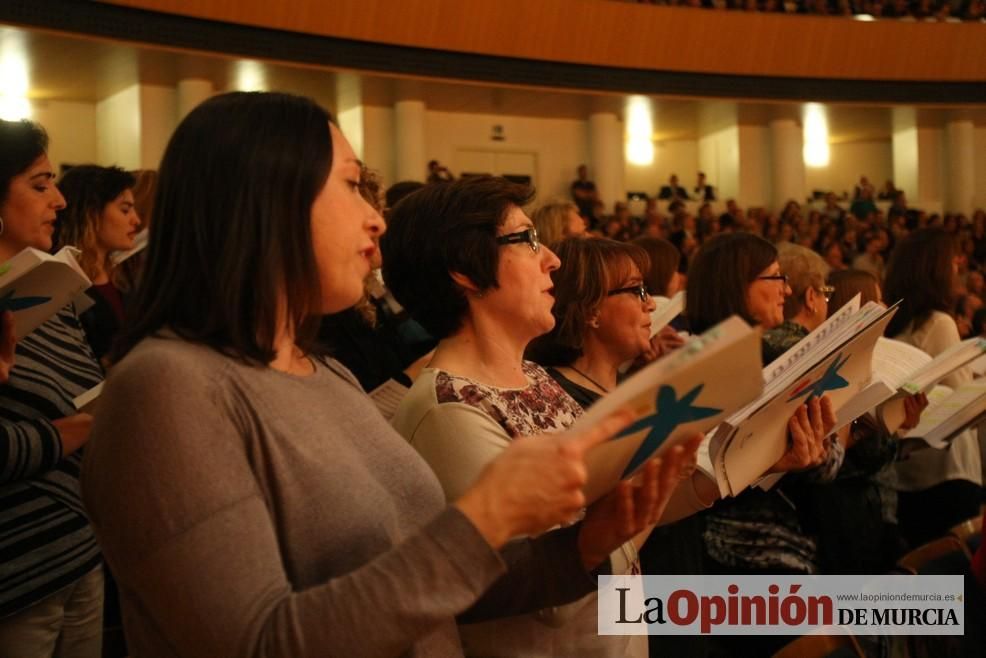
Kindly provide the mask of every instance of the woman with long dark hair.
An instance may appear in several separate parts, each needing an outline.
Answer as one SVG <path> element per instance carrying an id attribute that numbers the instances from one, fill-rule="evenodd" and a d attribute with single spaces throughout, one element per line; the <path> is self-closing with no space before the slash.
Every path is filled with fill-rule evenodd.
<path id="1" fill-rule="evenodd" d="M 110 350 L 112 342 L 124 322 L 125 315 L 123 295 L 115 283 L 115 265 L 111 257 L 114 252 L 133 249 L 140 222 L 132 192 L 137 180 L 131 173 L 117 167 L 104 167 L 96 165 L 78 165 L 69 170 L 59 183 L 66 200 L 66 206 L 57 213 L 60 225 L 59 244 L 74 246 L 80 250 L 79 265 L 94 284 L 87 293 L 94 304 L 80 316 L 88 340 L 97 358 L 102 359 Z"/>
<path id="2" fill-rule="evenodd" d="M 101 382 L 102 373 L 87 343 L 73 304 L 68 304 L 27 336 L 19 337 L 9 380 L 0 387 L 0 541 L 4 548 L 0 553 L 0 656 L 64 656 L 96 658 L 101 654 L 103 583 L 100 552 L 80 498 L 78 479 L 83 446 L 88 442 L 92 416 L 77 412 L 72 399 Z M 48 138 L 42 127 L 30 122 L 0 121 L 0 262 L 5 262 L 29 246 L 45 253 L 51 249 L 57 211 L 64 207 L 64 200 L 54 183 L 55 175 L 47 154 Z M 9 364 L 9 342 L 13 329 L 8 319 L 5 363 Z"/>
<path id="3" fill-rule="evenodd" d="M 623 427 L 616 417 L 582 435 L 520 440 L 484 469 L 474 484 L 448 504 L 432 471 L 385 421 L 348 371 L 327 356 L 315 336 L 320 316 L 357 304 L 376 248 L 371 236 L 384 228 L 380 217 L 360 194 L 360 162 L 328 113 L 309 99 L 281 94 L 229 93 L 205 101 L 183 120 L 170 140 L 161 164 L 146 269 L 136 300 L 134 322 L 121 337 L 118 357 L 107 381 L 84 470 L 84 498 L 119 586 L 128 645 L 135 656 L 457 656 L 462 654 L 454 621 L 520 613 L 578 599 L 596 588 L 592 573 L 610 566 L 605 558 L 656 511 L 658 482 L 653 471 L 640 492 L 621 487 L 608 515 L 545 534 L 583 508 L 584 451 Z M 512 537 L 539 537 L 506 545 Z"/>
<path id="4" fill-rule="evenodd" d="M 902 300 L 899 309 L 885 331 L 887 336 L 910 343 L 934 357 L 960 341 L 957 325 L 950 314 L 954 304 L 957 249 L 954 237 L 938 227 L 915 230 L 897 245 L 887 269 L 885 284 L 885 298 L 891 302 Z M 943 450 L 928 449 L 915 452 L 897 464 L 898 518 L 903 536 L 914 547 L 945 533 L 952 526 L 978 514 L 982 492 L 982 460 L 975 430 L 967 430 L 954 439 L 948 448 Z M 967 367 L 958 370 L 942 381 L 945 386 L 956 387 L 972 379 L 971 370 Z"/>

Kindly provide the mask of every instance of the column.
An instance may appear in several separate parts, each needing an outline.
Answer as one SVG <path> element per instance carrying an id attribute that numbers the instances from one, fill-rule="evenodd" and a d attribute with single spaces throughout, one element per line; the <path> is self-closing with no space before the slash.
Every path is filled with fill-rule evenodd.
<path id="1" fill-rule="evenodd" d="M 595 112 L 589 116 L 589 146 L 590 160 L 589 164 L 590 178 L 595 182 L 600 199 L 606 204 L 607 212 L 612 210 L 614 202 L 625 199 L 625 192 L 623 181 L 624 168 L 623 137 L 622 127 L 616 114 L 612 112 Z"/>
<path id="2" fill-rule="evenodd" d="M 211 80 L 187 78 L 179 81 L 177 87 L 177 119 L 179 122 L 193 109 L 198 105 L 209 98 L 214 94 L 214 88 Z"/>
<path id="3" fill-rule="evenodd" d="M 803 156 L 803 139 L 801 126 L 792 118 L 773 119 L 769 123 L 769 128 L 771 147 L 772 192 L 772 207 L 779 211 L 789 199 L 793 199 L 801 203 L 805 198 L 805 168 Z"/>
<path id="4" fill-rule="evenodd" d="M 946 148 L 945 169 L 945 210 L 949 212 L 962 213 L 970 218 L 973 208 L 975 171 L 974 128 L 972 120 L 949 120 L 945 127 L 945 144 Z"/>
<path id="5" fill-rule="evenodd" d="M 398 82 L 395 91 L 396 102 L 394 106 L 395 168 L 396 181 L 425 181 L 427 174 L 427 163 L 430 158 L 426 152 L 426 125 L 425 116 L 426 106 L 423 100 L 419 84 L 414 81 L 402 81 Z"/>

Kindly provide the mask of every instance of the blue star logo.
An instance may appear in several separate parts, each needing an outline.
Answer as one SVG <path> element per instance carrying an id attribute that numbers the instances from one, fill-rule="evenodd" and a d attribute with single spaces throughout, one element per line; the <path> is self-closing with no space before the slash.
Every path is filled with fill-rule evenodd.
<path id="1" fill-rule="evenodd" d="M 788 402 L 804 396 L 808 399 L 812 397 L 820 397 L 828 391 L 844 388 L 849 386 L 849 382 L 837 373 L 843 367 L 850 358 L 848 355 L 843 358 L 841 352 L 832 362 L 821 377 L 814 383 L 808 382 L 804 382 L 794 389 Z"/>
<path id="2" fill-rule="evenodd" d="M 618 439 L 648 428 L 648 433 L 627 466 L 622 477 L 627 477 L 652 455 L 679 425 L 719 414 L 723 410 L 718 408 L 691 406 L 704 388 L 704 384 L 700 384 L 678 399 L 673 387 L 664 384 L 659 388 L 655 403 L 655 412 L 638 420 L 614 438 Z"/>
<path id="3" fill-rule="evenodd" d="M 42 296 L 13 298 L 16 290 L 12 289 L 0 298 L 0 312 L 8 310 L 13 311 L 20 311 L 49 302 L 51 298 Z"/>

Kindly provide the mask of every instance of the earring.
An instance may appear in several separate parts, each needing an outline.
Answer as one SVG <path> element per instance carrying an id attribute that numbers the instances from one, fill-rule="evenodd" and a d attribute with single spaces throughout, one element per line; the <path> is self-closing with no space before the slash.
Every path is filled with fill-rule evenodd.
<path id="1" fill-rule="evenodd" d="M 599 328 L 600 326 L 598 318 L 591 318 L 588 323 L 591 328 Z"/>
<path id="2" fill-rule="evenodd" d="M 2 235 L 4 230 L 4 225 L 2 217 L 0 217 L 0 235 Z"/>

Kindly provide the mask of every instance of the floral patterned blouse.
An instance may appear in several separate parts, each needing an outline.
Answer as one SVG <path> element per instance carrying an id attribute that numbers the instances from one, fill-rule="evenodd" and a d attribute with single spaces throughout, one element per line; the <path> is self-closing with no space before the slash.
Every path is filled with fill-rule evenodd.
<path id="1" fill-rule="evenodd" d="M 530 384 L 524 388 L 501 388 L 481 383 L 443 371 L 438 371 L 435 378 L 436 395 L 438 403 L 461 402 L 481 409 L 502 426 L 511 438 L 522 436 L 563 431 L 573 424 L 583 413 L 582 407 L 574 401 L 543 368 L 532 362 L 523 361 L 522 369 Z"/>

